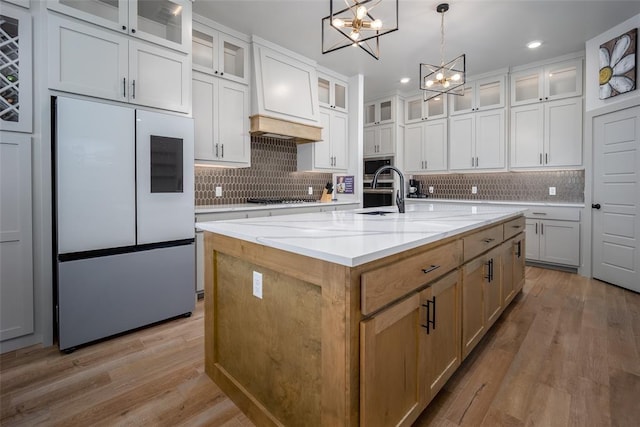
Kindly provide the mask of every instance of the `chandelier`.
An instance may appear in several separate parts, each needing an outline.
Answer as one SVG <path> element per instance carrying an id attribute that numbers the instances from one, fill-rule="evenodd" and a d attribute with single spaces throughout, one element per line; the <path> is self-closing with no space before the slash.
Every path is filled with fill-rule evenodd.
<path id="1" fill-rule="evenodd" d="M 463 95 L 462 89 L 465 83 L 465 53 L 447 63 L 444 62 L 444 14 L 450 8 L 446 2 L 437 6 L 436 11 L 441 14 L 441 24 L 440 31 L 441 35 L 440 48 L 440 65 L 420 64 L 420 89 L 423 90 L 424 100 L 425 101 L 445 93 L 450 93 L 456 95 Z"/>
<path id="2" fill-rule="evenodd" d="M 376 59 L 380 58 L 379 37 L 394 31 L 398 29 L 398 0 L 340 0 L 330 0 L 330 15 L 322 19 L 322 53 L 324 54 L 350 46 L 359 47 Z"/>

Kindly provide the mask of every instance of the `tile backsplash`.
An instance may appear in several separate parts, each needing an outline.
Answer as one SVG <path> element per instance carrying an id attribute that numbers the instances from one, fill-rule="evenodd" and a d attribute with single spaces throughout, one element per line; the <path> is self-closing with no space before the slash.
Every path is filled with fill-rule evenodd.
<path id="1" fill-rule="evenodd" d="M 295 142 L 277 138 L 251 137 L 251 167 L 238 169 L 216 168 L 195 166 L 195 202 L 196 206 L 245 203 L 248 198 L 287 197 L 319 199 L 326 183 L 332 180 L 332 173 L 311 173 L 297 172 L 297 147 Z M 434 186 L 434 192 L 430 197 L 440 199 L 492 200 L 571 203 L 584 203 L 585 170 L 562 170 L 558 171 L 515 172 L 464 174 L 414 175 L 422 184 L 423 191 L 428 193 L 428 186 Z M 215 186 L 222 186 L 222 197 L 215 197 Z M 556 196 L 549 195 L 549 187 L 556 187 Z M 309 196 L 307 192 L 309 186 L 313 187 L 313 195 Z M 477 186 L 477 194 L 472 194 L 471 186 Z"/>
<path id="2" fill-rule="evenodd" d="M 435 199 L 454 199 L 510 201 L 548 202 L 567 203 L 584 203 L 584 187 L 585 181 L 584 170 L 563 170 L 562 171 L 516 172 L 469 174 L 415 175 L 412 178 L 420 180 L 423 192 L 428 193 L 429 186 L 434 186 L 434 193 L 429 196 Z M 549 187 L 556 187 L 556 196 L 549 195 Z M 472 194 L 472 186 L 477 186 L 477 194 Z"/>
<path id="3" fill-rule="evenodd" d="M 297 147 L 295 142 L 277 138 L 251 137 L 251 167 L 234 169 L 195 166 L 195 206 L 209 205 L 246 203 L 247 198 L 288 197 L 319 199 L 326 184 L 332 180 L 332 173 L 311 173 L 297 172 Z M 222 186 L 222 197 L 215 197 L 215 186 Z M 311 185 L 313 189 L 313 195 L 308 195 L 308 189 Z"/>

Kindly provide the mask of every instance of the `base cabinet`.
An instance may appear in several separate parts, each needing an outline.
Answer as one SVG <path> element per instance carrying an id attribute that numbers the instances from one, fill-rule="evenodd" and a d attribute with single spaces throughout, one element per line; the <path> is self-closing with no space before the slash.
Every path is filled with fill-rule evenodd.
<path id="1" fill-rule="evenodd" d="M 421 411 L 424 399 L 420 395 L 420 376 L 425 374 L 426 361 L 419 356 L 421 335 L 425 333 L 421 329 L 421 295 L 416 293 L 368 320 L 361 323 L 360 331 L 361 339 L 361 354 L 360 361 L 361 385 L 360 426 L 378 427 L 408 425 L 417 418 Z"/>
<path id="2" fill-rule="evenodd" d="M 526 232 L 529 237 L 527 241 L 526 258 L 533 261 L 537 261 L 547 263 L 575 266 L 579 266 L 579 223 L 571 221 L 547 220 L 539 220 L 527 219 L 526 226 Z"/>
<path id="3" fill-rule="evenodd" d="M 503 306 L 505 307 L 512 301 L 515 296 L 522 288 L 524 283 L 525 265 L 525 233 L 520 233 L 515 237 L 506 242 L 501 246 L 502 250 L 502 298 L 501 296 Z"/>
<path id="4" fill-rule="evenodd" d="M 456 270 L 423 290 L 384 310 L 361 324 L 361 413 L 360 424 L 366 426 L 411 425 L 455 371 L 461 362 L 460 345 L 460 271 Z"/>

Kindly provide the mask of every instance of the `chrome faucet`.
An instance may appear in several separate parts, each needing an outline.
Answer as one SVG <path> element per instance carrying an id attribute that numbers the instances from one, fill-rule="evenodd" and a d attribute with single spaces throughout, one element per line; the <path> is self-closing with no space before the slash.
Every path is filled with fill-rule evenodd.
<path id="1" fill-rule="evenodd" d="M 376 188 L 378 177 L 381 172 L 388 169 L 394 170 L 399 176 L 400 180 L 400 189 L 396 193 L 396 203 L 398 207 L 400 213 L 405 213 L 405 181 L 403 173 L 395 167 L 390 165 L 385 165 L 377 169 L 375 173 L 371 184 L 372 188 Z"/>

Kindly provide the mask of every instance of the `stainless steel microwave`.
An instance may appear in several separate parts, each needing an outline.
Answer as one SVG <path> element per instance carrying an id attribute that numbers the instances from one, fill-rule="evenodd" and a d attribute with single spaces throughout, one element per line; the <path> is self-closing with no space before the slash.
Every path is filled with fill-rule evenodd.
<path id="1" fill-rule="evenodd" d="M 364 158 L 364 179 L 372 179 L 376 171 L 381 167 L 387 165 L 394 166 L 393 157 L 381 157 L 377 158 Z M 379 177 L 387 179 L 391 177 L 391 173 L 392 171 L 388 169 L 382 172 Z"/>

